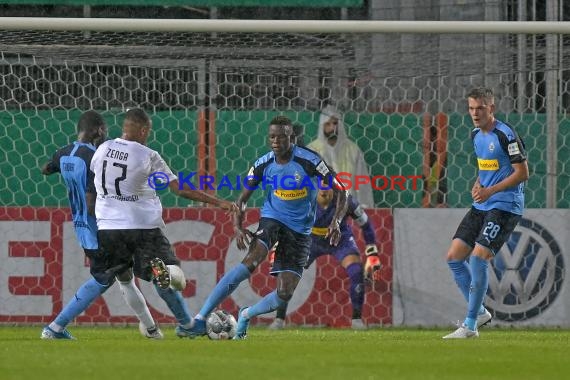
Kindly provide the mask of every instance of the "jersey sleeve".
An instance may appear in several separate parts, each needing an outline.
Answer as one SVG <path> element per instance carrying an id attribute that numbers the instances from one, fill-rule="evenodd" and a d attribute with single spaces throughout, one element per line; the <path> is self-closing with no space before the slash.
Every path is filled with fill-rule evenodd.
<path id="1" fill-rule="evenodd" d="M 499 140 L 502 148 L 508 155 L 511 163 L 520 163 L 526 161 L 526 155 L 524 143 L 516 133 L 515 131 L 510 128 L 506 128 L 506 130 L 501 134 L 499 134 Z"/>
<path id="2" fill-rule="evenodd" d="M 52 173 L 56 173 L 61 171 L 60 166 L 60 159 L 62 154 L 60 149 L 53 154 L 53 155 L 51 159 L 47 164 L 46 169 L 50 174 Z"/>
<path id="3" fill-rule="evenodd" d="M 353 199 L 352 195 L 348 195 L 348 206 L 347 213 L 360 227 L 362 231 L 364 239 L 366 244 L 376 244 L 375 234 L 373 226 L 365 211 L 357 201 Z"/>
<path id="4" fill-rule="evenodd" d="M 150 158 L 150 173 L 162 173 L 168 177 L 169 181 L 173 181 L 179 179 L 172 171 L 168 165 L 160 155 L 157 151 L 152 151 Z"/>

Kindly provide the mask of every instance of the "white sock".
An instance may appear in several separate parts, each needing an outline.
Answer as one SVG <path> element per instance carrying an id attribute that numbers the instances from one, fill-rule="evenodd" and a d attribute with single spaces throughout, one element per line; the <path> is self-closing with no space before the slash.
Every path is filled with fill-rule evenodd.
<path id="1" fill-rule="evenodd" d="M 119 282 L 120 289 L 126 302 L 131 308 L 146 329 L 151 328 L 155 326 L 155 322 L 146 303 L 145 299 L 139 289 L 135 284 L 134 279 L 131 279 L 130 282 Z"/>
<path id="2" fill-rule="evenodd" d="M 62 332 L 64 328 L 63 327 L 59 325 L 54 322 L 52 322 L 49 324 L 49 328 L 56 332 Z"/>

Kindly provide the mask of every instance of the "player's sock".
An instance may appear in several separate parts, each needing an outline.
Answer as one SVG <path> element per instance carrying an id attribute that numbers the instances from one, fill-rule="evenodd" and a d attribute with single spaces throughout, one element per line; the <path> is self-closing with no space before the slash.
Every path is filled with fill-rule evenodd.
<path id="1" fill-rule="evenodd" d="M 465 319 L 464 323 L 469 329 L 474 330 L 476 329 L 476 320 L 488 287 L 488 261 L 473 255 L 471 255 L 469 264 L 471 269 L 472 280 L 469 298 L 467 318 Z"/>
<path id="2" fill-rule="evenodd" d="M 155 322 L 151 315 L 148 307 L 142 294 L 138 288 L 135 284 L 134 279 L 132 279 L 128 282 L 123 282 L 119 281 L 119 285 L 124 298 L 126 302 L 131 308 L 140 321 L 144 326 L 147 329 L 151 328 L 155 326 Z"/>
<path id="3" fill-rule="evenodd" d="M 287 318 L 286 317 L 287 309 L 287 304 L 288 306 L 287 302 L 286 304 L 277 308 L 276 313 L 276 318 L 283 319 Z"/>
<path id="4" fill-rule="evenodd" d="M 214 308 L 218 305 L 229 295 L 235 290 L 242 281 L 250 277 L 251 273 L 245 264 L 240 263 L 223 276 L 214 288 L 206 300 L 197 317 L 201 315 L 204 319 L 211 313 Z"/>
<path id="5" fill-rule="evenodd" d="M 71 321 L 88 308 L 92 302 L 108 288 L 108 287 L 101 284 L 93 278 L 91 278 L 81 285 L 81 286 L 77 291 L 72 299 L 68 302 L 49 327 L 57 332 L 61 332 L 69 323 Z"/>
<path id="6" fill-rule="evenodd" d="M 350 297 L 353 310 L 361 310 L 363 305 L 364 299 L 364 285 L 363 268 L 361 263 L 353 263 L 346 268 L 346 272 L 350 280 Z"/>
<path id="7" fill-rule="evenodd" d="M 164 289 L 160 288 L 156 283 L 155 288 L 160 296 L 165 302 L 177 320 L 179 324 L 186 328 L 190 327 L 191 318 L 189 310 L 187 305 L 180 291 L 176 291 L 171 288 Z"/>
<path id="8" fill-rule="evenodd" d="M 287 301 L 283 300 L 277 295 L 277 291 L 273 291 L 264 297 L 258 302 L 247 309 L 247 317 L 250 319 L 258 315 L 265 314 L 287 305 Z"/>
<path id="9" fill-rule="evenodd" d="M 466 301 L 469 301 L 469 294 L 471 283 L 471 275 L 469 267 L 465 260 L 449 260 L 448 265 L 452 272 L 456 283 L 459 289 L 464 297 Z"/>

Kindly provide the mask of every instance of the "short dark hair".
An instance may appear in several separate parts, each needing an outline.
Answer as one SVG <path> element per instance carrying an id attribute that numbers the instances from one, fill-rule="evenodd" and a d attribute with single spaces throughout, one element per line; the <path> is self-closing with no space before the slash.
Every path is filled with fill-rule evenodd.
<path id="1" fill-rule="evenodd" d="M 494 94 L 492 89 L 487 87 L 476 87 L 478 88 L 474 88 L 468 93 L 467 98 L 480 99 L 486 100 L 485 101 L 485 103 L 489 104 L 493 104 L 494 102 Z"/>
<path id="2" fill-rule="evenodd" d="M 127 111 L 125 115 L 125 121 L 128 121 L 140 127 L 149 126 L 151 125 L 151 121 L 149 116 L 148 115 L 143 109 L 139 108 L 132 108 Z"/>
<path id="3" fill-rule="evenodd" d="M 288 117 L 281 115 L 275 117 L 271 120 L 269 125 L 275 125 L 283 127 L 285 134 L 291 136 L 293 133 L 293 129 L 291 120 Z"/>
<path id="4" fill-rule="evenodd" d="M 288 117 L 281 115 L 275 117 L 270 121 L 270 125 L 281 125 L 283 126 L 287 125 L 292 126 L 292 122 L 291 121 Z"/>
<path id="5" fill-rule="evenodd" d="M 99 128 L 106 125 L 106 124 L 102 116 L 97 112 L 93 110 L 90 110 L 83 113 L 80 117 L 77 126 L 77 133 L 92 131 L 94 131 Z"/>

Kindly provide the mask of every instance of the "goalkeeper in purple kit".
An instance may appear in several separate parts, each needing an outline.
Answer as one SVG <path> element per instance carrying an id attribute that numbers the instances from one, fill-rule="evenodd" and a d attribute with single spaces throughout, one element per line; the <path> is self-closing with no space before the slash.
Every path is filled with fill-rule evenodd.
<path id="1" fill-rule="evenodd" d="M 354 198 L 349 195 L 347 212 L 340 225 L 341 237 L 337 246 L 332 246 L 326 237 L 327 229 L 336 211 L 336 196 L 332 190 L 322 186 L 317 195 L 317 207 L 316 220 L 311 232 L 312 243 L 306 269 L 319 257 L 325 255 L 333 255 L 345 270 L 350 280 L 350 296 L 352 307 L 352 321 L 351 328 L 356 329 L 365 329 L 366 326 L 362 319 L 362 310 L 365 292 L 365 280 L 372 282 L 380 279 L 381 264 L 379 259 L 374 230 L 373 226 L 366 213 Z M 346 222 L 349 216 L 358 224 L 362 231 L 366 246 L 365 253 L 367 258 L 363 268 L 360 253 L 355 241 L 351 226 Z M 277 309 L 276 318 L 268 328 L 272 329 L 283 329 L 287 309 L 287 305 Z"/>

